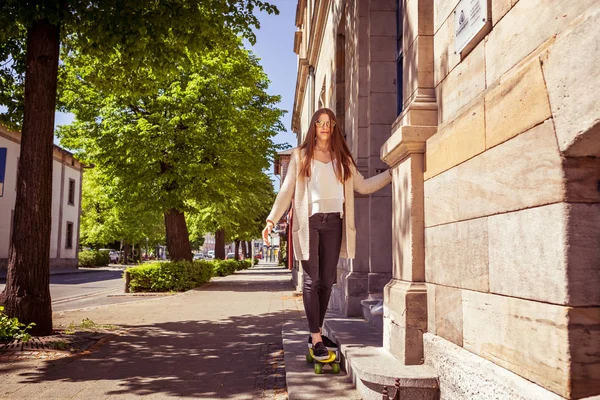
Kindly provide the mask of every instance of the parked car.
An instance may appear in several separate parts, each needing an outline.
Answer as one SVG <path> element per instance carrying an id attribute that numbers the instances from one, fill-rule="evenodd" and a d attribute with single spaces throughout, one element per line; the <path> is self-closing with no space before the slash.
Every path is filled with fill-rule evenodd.
<path id="1" fill-rule="evenodd" d="M 228 259 L 234 259 L 235 257 L 235 255 L 232 251 L 231 253 L 227 253 L 226 258 L 225 256 L 226 261 Z"/>
<path id="2" fill-rule="evenodd" d="M 119 259 L 119 252 L 115 251 L 117 250 L 109 249 L 101 249 L 98 251 L 105 251 L 109 252 L 109 262 L 113 264 L 118 263 Z"/>
<path id="3" fill-rule="evenodd" d="M 196 253 L 198 254 L 194 254 L 193 259 L 194 260 L 201 260 L 205 259 L 205 257 L 203 253 Z"/>
<path id="4" fill-rule="evenodd" d="M 254 255 L 254 258 L 257 259 L 262 259 L 262 254 L 260 253 L 258 253 Z"/>
<path id="5" fill-rule="evenodd" d="M 214 250 L 209 250 L 206 257 L 209 259 L 214 259 L 215 255 L 214 257 Z"/>

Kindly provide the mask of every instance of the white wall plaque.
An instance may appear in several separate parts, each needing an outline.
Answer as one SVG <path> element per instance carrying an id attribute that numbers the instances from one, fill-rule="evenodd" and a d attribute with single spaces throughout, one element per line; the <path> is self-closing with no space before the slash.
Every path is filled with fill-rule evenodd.
<path id="1" fill-rule="evenodd" d="M 463 56 L 471 50 L 491 28 L 491 19 L 488 12 L 488 0 L 460 0 L 454 12 L 455 32 L 455 51 Z"/>

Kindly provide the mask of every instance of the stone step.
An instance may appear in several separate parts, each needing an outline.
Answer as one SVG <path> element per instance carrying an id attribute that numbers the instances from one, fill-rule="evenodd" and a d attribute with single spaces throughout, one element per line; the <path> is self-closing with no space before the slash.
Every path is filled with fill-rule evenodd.
<path id="1" fill-rule="evenodd" d="M 344 317 L 334 312 L 329 312 L 326 317 L 323 329 L 324 333 L 339 344 L 342 357 L 342 362 L 361 396 L 366 400 L 381 400 L 384 386 L 387 386 L 390 397 L 396 393 L 395 382 L 399 379 L 400 399 L 439 400 L 439 389 L 437 373 L 430 367 L 425 365 L 409 366 L 404 365 L 382 347 L 383 336 L 381 331 L 364 320 L 358 318 Z"/>

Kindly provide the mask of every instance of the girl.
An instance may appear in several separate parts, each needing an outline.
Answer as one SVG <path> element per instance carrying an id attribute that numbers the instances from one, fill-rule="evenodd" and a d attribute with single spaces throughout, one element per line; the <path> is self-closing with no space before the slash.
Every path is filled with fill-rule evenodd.
<path id="1" fill-rule="evenodd" d="M 312 347 L 315 358 L 321 360 L 329 358 L 327 347 L 337 346 L 333 342 L 321 333 L 333 283 L 335 282 L 338 257 L 355 258 L 354 190 L 362 194 L 373 193 L 391 182 L 391 174 L 389 170 L 368 179 L 364 178 L 357 169 L 351 153 L 336 122 L 336 117 L 331 110 L 324 108 L 318 110 L 313 116 L 305 139 L 301 146 L 292 152 L 287 175 L 277 196 L 263 232 L 263 239 L 269 246 L 269 235 L 294 198 L 293 211 L 294 221 L 292 234 L 294 254 L 297 260 L 300 260 L 304 271 L 303 301 L 310 332 L 309 343 Z"/>

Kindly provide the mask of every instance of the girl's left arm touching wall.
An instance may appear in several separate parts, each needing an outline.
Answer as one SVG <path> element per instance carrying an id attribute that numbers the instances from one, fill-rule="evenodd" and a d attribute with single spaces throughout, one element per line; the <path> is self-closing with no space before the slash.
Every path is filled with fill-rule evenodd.
<path id="1" fill-rule="evenodd" d="M 382 188 L 388 184 L 392 181 L 391 171 L 387 170 L 379 174 L 369 178 L 365 179 L 364 177 L 356 168 L 352 167 L 352 175 L 354 186 L 354 190 L 361 194 L 369 194 L 373 193 Z"/>

